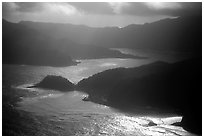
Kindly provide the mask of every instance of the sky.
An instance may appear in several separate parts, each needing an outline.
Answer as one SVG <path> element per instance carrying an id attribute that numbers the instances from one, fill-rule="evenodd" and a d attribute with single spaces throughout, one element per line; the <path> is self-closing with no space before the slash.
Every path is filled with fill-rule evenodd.
<path id="1" fill-rule="evenodd" d="M 68 23 L 80 25 L 84 25 L 92 27 L 101 27 L 112 26 L 123 27 L 132 24 L 142 24 L 151 22 L 166 18 L 172 18 L 182 16 L 198 15 L 202 13 L 202 4 L 197 2 L 198 3 L 178 2 L 2 2 L 2 17 L 7 20 L 11 22 L 28 21 L 47 22 L 62 23 Z"/>

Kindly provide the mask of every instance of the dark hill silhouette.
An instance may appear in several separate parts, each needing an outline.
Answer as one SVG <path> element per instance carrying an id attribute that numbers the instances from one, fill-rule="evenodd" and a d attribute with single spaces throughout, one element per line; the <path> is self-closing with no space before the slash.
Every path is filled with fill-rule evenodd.
<path id="1" fill-rule="evenodd" d="M 75 86 L 74 84 L 73 84 L 68 80 L 60 76 L 57 76 L 49 75 L 45 77 L 41 82 L 34 85 L 35 86 L 27 87 L 30 88 L 35 88 L 35 87 L 39 88 L 52 89 L 62 91 L 70 91 L 74 90 Z"/>
<path id="2" fill-rule="evenodd" d="M 175 112 L 180 114 L 184 116 L 182 123 L 182 125 L 185 129 L 197 134 L 201 135 L 202 131 L 202 89 L 201 78 L 202 70 L 201 58 L 199 59 L 194 59 L 171 64 L 160 62 L 153 63 L 148 65 L 144 65 L 140 67 L 127 69 L 122 68 L 110 70 L 94 75 L 91 77 L 83 80 L 78 83 L 79 90 L 86 91 L 89 95 L 89 99 L 94 102 L 111 106 L 127 111 L 133 108 L 138 107 L 154 107 L 162 109 L 175 109 L 174 113 Z"/>
<path id="3" fill-rule="evenodd" d="M 23 21 L 19 23 L 10 23 L 3 19 L 2 22 L 2 41 L 3 59 L 3 63 L 20 64 L 42 65 L 59 66 L 66 66 L 76 64 L 76 63 L 72 61 L 70 57 L 77 59 L 104 58 L 110 58 L 114 57 L 125 58 L 147 58 L 145 57 L 141 57 L 121 54 L 120 52 L 111 50 L 108 49 L 115 47 L 119 48 L 146 49 L 169 52 L 187 52 L 192 53 L 196 56 L 201 54 L 202 34 L 202 20 L 201 16 L 188 16 L 186 17 L 181 17 L 173 19 L 165 19 L 155 22 L 142 25 L 130 25 L 123 28 L 114 27 L 94 28 L 81 25 L 77 25 L 54 23 L 46 23 Z"/>
<path id="4" fill-rule="evenodd" d="M 39 27 L 38 29 L 27 26 L 21 23 L 10 23 L 3 19 L 2 24 L 3 31 L 2 32 L 2 41 L 3 59 L 3 63 L 16 64 L 42 65 L 55 66 L 67 66 L 77 64 L 71 60 L 71 57 L 79 59 L 102 58 L 109 58 L 113 57 L 118 58 L 136 58 L 138 59 L 143 58 L 147 58 L 145 57 L 134 56 L 128 55 L 124 55 L 117 51 L 110 50 L 106 48 L 94 46 L 90 46 L 83 44 L 78 44 L 67 38 L 63 38 L 67 35 L 63 34 L 65 36 L 58 39 L 53 37 L 53 34 L 57 35 L 59 31 L 66 30 L 66 28 L 59 27 L 60 29 L 57 27 L 50 28 L 51 32 L 41 31 L 45 28 L 49 27 L 49 24 L 47 22 L 44 26 L 43 22 L 38 24 L 43 24 L 43 27 Z"/>
<path id="5" fill-rule="evenodd" d="M 53 48 L 55 43 L 51 38 L 42 34 L 35 30 L 28 28 L 25 26 L 13 23 L 10 23 L 4 20 L 3 19 L 2 26 L 2 50 L 3 64 L 7 63 L 12 64 L 19 64 L 38 65 L 59 66 L 66 66 L 76 64 L 76 62 L 73 62 L 70 57 L 66 54 L 62 54 L 60 51 Z"/>
<path id="6" fill-rule="evenodd" d="M 149 49 L 165 51 L 190 52 L 196 53 L 200 53 L 201 49 L 200 44 L 201 46 L 202 40 L 202 16 L 183 16 L 185 17 L 180 17 L 172 19 L 165 19 L 151 23 L 147 23 L 143 25 L 138 25 L 134 24 L 121 28 L 113 27 L 95 28 L 79 25 L 64 24 L 50 23 L 42 23 L 23 21 L 19 23 L 49 36 L 54 39 L 60 40 L 61 39 L 67 39 L 79 44 L 90 46 L 90 47 L 95 46 L 112 48 L 115 47 L 124 48 L 143 49 Z"/>

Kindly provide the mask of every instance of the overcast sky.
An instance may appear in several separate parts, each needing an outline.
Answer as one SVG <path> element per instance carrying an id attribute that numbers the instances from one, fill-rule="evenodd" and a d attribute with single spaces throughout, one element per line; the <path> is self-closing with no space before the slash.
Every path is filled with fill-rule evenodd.
<path id="1" fill-rule="evenodd" d="M 49 22 L 68 23 L 77 24 L 81 24 L 94 27 L 115 26 L 122 27 L 126 26 L 130 24 L 142 24 L 148 22 L 152 22 L 161 19 L 171 17 L 195 15 L 201 14 L 202 7 L 202 3 L 179 3 L 175 2 L 173 3 L 151 2 L 147 2 L 143 3 L 135 2 L 131 3 L 127 2 L 110 3 L 106 2 L 89 2 L 85 3 L 83 2 L 69 3 L 55 2 L 57 3 L 39 2 L 17 2 L 19 3 L 11 2 L 3 2 L 2 5 L 2 10 L 3 10 L 2 14 L 3 18 L 9 21 L 14 22 L 18 22 L 22 20 L 31 21 Z"/>

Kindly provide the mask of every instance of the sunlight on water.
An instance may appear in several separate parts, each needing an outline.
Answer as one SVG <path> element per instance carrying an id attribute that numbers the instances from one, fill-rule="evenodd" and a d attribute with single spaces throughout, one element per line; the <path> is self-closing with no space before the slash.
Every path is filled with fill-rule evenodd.
<path id="1" fill-rule="evenodd" d="M 47 95 L 41 96 L 40 99 L 51 97 L 49 98 L 56 98 L 63 95 L 64 94 L 49 94 Z"/>
<path id="2" fill-rule="evenodd" d="M 115 66 L 118 64 L 115 63 L 104 63 L 98 66 L 102 67 Z"/>
<path id="3" fill-rule="evenodd" d="M 74 70 L 73 71 L 74 74 L 79 74 L 84 71 L 88 69 L 87 67 L 80 67 L 82 68 L 78 68 Z"/>
<path id="4" fill-rule="evenodd" d="M 160 125 L 158 124 L 154 126 L 148 126 L 148 124 L 150 121 L 154 121 L 154 123 L 158 122 L 155 120 L 159 120 L 159 118 L 157 118 L 146 117 L 146 119 L 142 118 L 138 117 L 133 117 L 121 116 L 117 116 L 114 118 L 114 122 L 119 125 L 114 126 L 117 128 L 118 126 L 122 127 L 122 129 L 129 133 L 129 132 L 133 133 L 138 131 L 144 135 L 155 135 L 153 136 L 160 135 L 178 135 L 187 134 L 187 132 L 180 127 L 173 126 L 169 125 Z M 168 119 L 170 119 L 169 117 Z M 147 119 L 148 118 L 148 121 Z"/>
<path id="5" fill-rule="evenodd" d="M 22 78 L 24 82 L 22 85 L 28 84 L 37 83 L 41 80 L 46 76 L 49 75 L 53 75 L 62 76 L 70 81 L 75 84 L 79 82 L 79 81 L 92 75 L 106 70 L 120 67 L 124 67 L 127 68 L 140 66 L 146 64 L 153 62 L 153 60 L 147 59 L 149 60 L 143 59 L 128 59 L 112 58 L 109 58 L 105 59 L 96 59 L 84 60 L 80 60 L 80 63 L 75 66 L 63 67 L 55 67 L 35 66 L 17 66 L 17 69 L 15 70 L 16 74 L 15 75 L 23 76 L 27 78 L 25 78 L 19 77 Z"/>
<path id="6" fill-rule="evenodd" d="M 176 117 L 162 117 L 144 116 L 146 115 L 140 116 L 129 116 L 122 113 L 110 107 L 93 103 L 91 102 L 86 102 L 82 101 L 83 96 L 84 97 L 88 95 L 81 92 L 75 91 L 67 93 L 61 93 L 57 91 L 50 91 L 42 90 L 38 96 L 31 98 L 23 98 L 22 102 L 19 103 L 20 106 L 17 108 L 19 109 L 35 113 L 41 115 L 50 115 L 55 117 L 55 120 L 62 120 L 74 123 L 75 121 L 80 122 L 79 129 L 81 128 L 83 131 L 78 132 L 76 129 L 76 135 L 188 135 L 188 133 L 180 127 L 172 126 L 170 124 L 181 121 L 182 117 L 174 116 Z M 154 122 L 157 126 L 149 126 L 149 122 Z M 29 91 L 33 91 L 30 88 Z"/>
<path id="7" fill-rule="evenodd" d="M 157 115 L 157 116 L 140 115 L 134 116 L 127 114 L 125 114 L 113 108 L 88 101 L 86 102 L 81 100 L 88 95 L 82 92 L 74 91 L 61 93 L 63 92 L 52 90 L 48 90 L 36 88 L 25 88 L 37 83 L 42 80 L 45 76 L 50 75 L 59 75 L 64 77 L 68 79 L 74 83 L 78 83 L 81 79 L 86 78 L 92 75 L 97 73 L 111 68 L 124 67 L 136 67 L 153 62 L 153 60 L 122 59 L 118 58 L 116 59 L 106 59 L 80 60 L 81 62 L 77 66 L 61 67 L 56 68 L 52 67 L 20 66 L 7 66 L 6 72 L 11 67 L 15 69 L 15 72 L 12 71 L 7 73 L 11 76 L 9 80 L 15 75 L 16 83 L 12 84 L 13 88 L 20 92 L 23 90 L 29 93 L 35 93 L 35 96 L 25 97 L 21 97 L 22 101 L 19 102 L 17 109 L 27 111 L 32 113 L 38 115 L 46 116 L 52 122 L 63 123 L 58 126 L 60 128 L 60 132 L 58 135 L 64 134 L 68 131 L 74 135 L 141 135 L 189 135 L 189 133 L 184 130 L 180 127 L 171 125 L 172 123 L 181 121 L 182 117 L 176 116 L 169 116 L 165 117 Z M 151 121 L 158 125 L 152 126 L 148 125 Z M 52 131 L 56 131 L 55 129 Z"/>

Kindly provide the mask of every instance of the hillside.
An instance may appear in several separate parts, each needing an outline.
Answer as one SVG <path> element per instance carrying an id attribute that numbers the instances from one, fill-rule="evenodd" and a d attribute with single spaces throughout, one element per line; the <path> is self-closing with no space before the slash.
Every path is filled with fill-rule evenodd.
<path id="1" fill-rule="evenodd" d="M 200 52 L 200 47 L 202 40 L 202 18 L 199 16 L 183 16 L 185 17 L 180 17 L 172 19 L 165 19 L 151 23 L 147 23 L 142 25 L 133 24 L 127 26 L 123 28 L 113 27 L 95 28 L 79 25 L 66 24 L 54 23 L 43 23 L 23 21 L 19 23 L 49 36 L 54 39 L 60 40 L 61 39 L 65 39 L 73 41 L 75 43 L 90 46 L 88 47 L 96 46 L 110 48 L 116 47 L 119 48 L 129 48 L 136 49 L 140 48 L 145 49 L 149 49 L 165 51 L 194 52 Z"/>
<path id="2" fill-rule="evenodd" d="M 63 66 L 67 66 L 76 64 L 76 62 L 72 61 L 72 60 L 69 55 L 63 54 L 58 50 L 54 48 L 55 41 L 54 41 L 49 37 L 40 33 L 37 31 L 18 24 L 12 23 L 6 22 L 8 21 L 3 20 L 2 25 L 2 60 L 3 64 L 25 64 L 32 65 Z"/>
<path id="3" fill-rule="evenodd" d="M 89 99 L 94 102 L 111 106 L 118 108 L 122 110 L 128 110 L 137 107 L 150 107 L 164 109 L 174 109 L 175 112 L 184 115 L 184 118 L 188 118 L 187 125 L 186 129 L 195 133 L 201 133 L 202 107 L 202 92 L 201 76 L 202 72 L 201 67 L 201 58 L 196 59 L 188 60 L 176 63 L 170 64 L 162 62 L 158 62 L 147 65 L 144 65 L 140 67 L 128 69 L 123 68 L 110 70 L 94 75 L 91 77 L 83 80 L 78 83 L 79 90 L 87 92 L 90 96 Z"/>
<path id="4" fill-rule="evenodd" d="M 202 50 L 200 46 L 202 43 L 202 22 L 200 16 L 190 16 L 186 17 L 181 17 L 173 19 L 165 19 L 151 23 L 147 23 L 142 25 L 137 25 L 133 24 L 122 28 L 112 27 L 94 28 L 81 25 L 77 25 L 54 23 L 45 23 L 25 21 L 18 23 L 10 23 L 3 19 L 2 22 L 2 39 L 3 61 L 4 64 L 24 64 L 39 65 L 62 66 L 66 66 L 76 64 L 72 59 L 84 59 L 107 58 L 131 58 L 142 59 L 147 57 L 134 56 L 121 54 L 120 52 L 111 50 L 108 48 L 118 47 L 116 48 L 146 49 L 170 52 L 188 52 L 195 55 L 200 55 Z"/>
<path id="5" fill-rule="evenodd" d="M 143 57 L 127 55 L 122 54 L 117 51 L 110 50 L 106 48 L 94 46 L 90 46 L 83 44 L 79 44 L 67 38 L 63 38 L 68 34 L 63 34 L 64 37 L 62 37 L 59 39 L 53 37 L 53 34 L 57 35 L 57 31 L 60 31 L 67 28 L 57 29 L 56 33 L 54 32 L 47 32 L 42 30 L 50 26 L 48 24 L 44 24 L 46 25 L 37 29 L 27 26 L 21 23 L 10 23 L 3 19 L 2 24 L 3 31 L 2 32 L 2 40 L 3 60 L 3 64 L 26 64 L 30 65 L 59 66 L 67 66 L 77 64 L 71 59 L 84 59 L 107 58 L 135 58 L 139 59 L 148 57 Z M 55 27 L 52 28 L 54 29 L 50 29 L 51 31 L 55 31 Z M 84 37 L 86 36 L 84 33 Z"/>
<path id="6" fill-rule="evenodd" d="M 74 84 L 73 84 L 68 80 L 60 76 L 57 76 L 49 75 L 47 76 L 40 82 L 32 86 L 28 87 L 29 88 L 35 88 L 35 87 L 39 88 L 50 89 L 62 91 L 70 91 L 74 90 L 75 86 Z"/>

